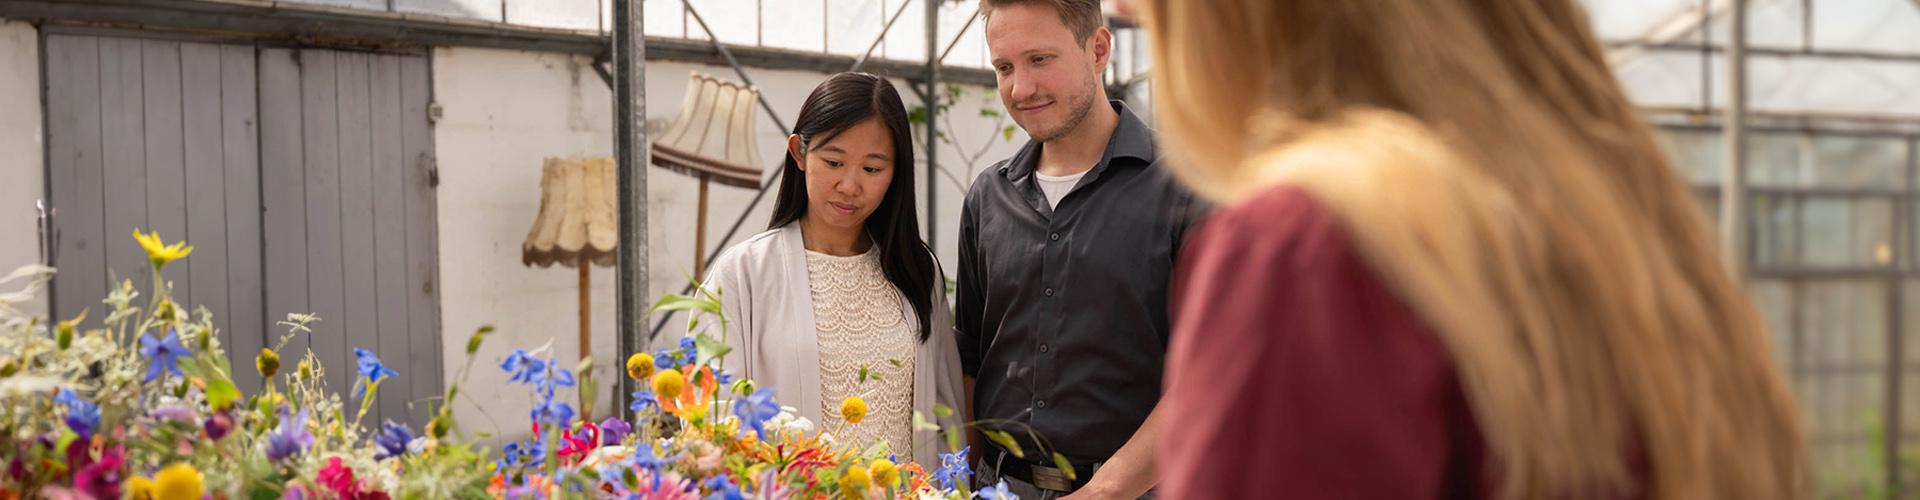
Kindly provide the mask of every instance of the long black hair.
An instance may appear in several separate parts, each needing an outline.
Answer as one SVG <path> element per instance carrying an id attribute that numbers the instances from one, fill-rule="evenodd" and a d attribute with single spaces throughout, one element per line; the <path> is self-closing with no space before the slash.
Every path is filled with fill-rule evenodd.
<path id="1" fill-rule="evenodd" d="M 933 293 L 937 272 L 931 250 L 919 236 L 913 178 L 915 164 L 908 115 L 895 87 L 886 79 L 871 74 L 848 72 L 831 76 L 814 90 L 805 101 L 795 124 L 793 133 L 799 136 L 802 153 L 808 152 L 862 121 L 876 117 L 891 133 L 893 145 L 893 178 L 881 202 L 862 225 L 876 247 L 884 276 L 907 298 L 919 318 L 920 340 L 924 343 L 930 336 Z M 805 173 L 791 153 L 786 155 L 780 187 L 769 223 L 769 229 L 782 227 L 800 220 L 808 210 L 809 202 Z"/>

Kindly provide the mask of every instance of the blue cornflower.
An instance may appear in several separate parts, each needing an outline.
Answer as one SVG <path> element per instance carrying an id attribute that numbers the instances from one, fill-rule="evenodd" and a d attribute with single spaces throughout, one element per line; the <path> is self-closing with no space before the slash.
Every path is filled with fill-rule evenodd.
<path id="1" fill-rule="evenodd" d="M 397 377 L 397 372 L 384 366 L 374 353 L 360 348 L 354 348 L 360 379 L 356 381 L 354 395 L 355 399 L 363 396 L 368 387 L 386 378 Z"/>
<path id="2" fill-rule="evenodd" d="M 698 348 L 694 338 L 690 336 L 681 337 L 679 344 L 683 357 L 683 365 L 692 365 L 697 363 Z"/>
<path id="3" fill-rule="evenodd" d="M 313 444 L 314 438 L 306 427 L 307 411 L 303 409 L 297 414 L 291 414 L 287 408 L 283 408 L 279 411 L 280 423 L 273 431 L 269 432 L 265 446 L 265 453 L 270 460 L 279 461 L 305 451 Z"/>
<path id="4" fill-rule="evenodd" d="M 150 382 L 157 378 L 163 369 L 177 376 L 183 375 L 178 365 L 178 357 L 190 355 L 190 351 L 180 342 L 177 330 L 170 329 L 167 335 L 162 339 L 157 339 L 150 333 L 141 335 L 141 346 L 138 353 L 150 360 L 149 368 L 144 381 Z"/>
<path id="5" fill-rule="evenodd" d="M 548 360 L 542 364 L 546 369 L 534 373 L 531 377 L 531 381 L 543 395 L 550 398 L 558 387 L 573 387 L 577 384 L 571 371 L 561 368 L 560 369 L 550 355 Z"/>
<path id="6" fill-rule="evenodd" d="M 974 498 L 982 500 L 1017 500 L 1018 497 L 1010 491 L 1008 483 L 1003 479 L 997 484 L 983 489 L 974 493 Z"/>
<path id="7" fill-rule="evenodd" d="M 967 461 L 967 457 L 970 447 L 961 449 L 957 452 L 949 454 L 938 454 L 939 458 L 942 462 L 942 466 L 933 472 L 933 476 L 941 484 L 943 489 L 954 489 L 956 480 L 971 476 L 972 472 Z"/>
<path id="8" fill-rule="evenodd" d="M 705 482 L 704 486 L 708 489 L 712 491 L 704 500 L 746 500 L 744 495 L 724 472 L 719 475 L 709 479 Z"/>
<path id="9" fill-rule="evenodd" d="M 530 355 L 523 349 L 515 349 L 499 364 L 502 370 L 512 375 L 508 381 L 512 383 L 531 383 L 536 376 L 545 369 L 545 363 L 537 358 Z"/>
<path id="10" fill-rule="evenodd" d="M 496 461 L 497 469 L 501 471 L 505 471 L 519 462 L 521 453 L 521 443 L 517 442 L 509 442 L 502 448 L 502 458 Z"/>
<path id="11" fill-rule="evenodd" d="M 718 376 L 719 385 L 724 386 L 730 386 L 736 378 L 732 373 L 722 370 Z"/>
<path id="12" fill-rule="evenodd" d="M 654 358 L 655 362 L 656 368 L 662 370 L 673 368 L 677 366 L 678 357 L 672 354 L 672 351 L 663 348 L 656 351 Z"/>
<path id="13" fill-rule="evenodd" d="M 661 482 L 661 468 L 673 464 L 679 460 L 680 456 L 664 457 L 657 456 L 651 444 L 640 444 L 635 447 L 635 452 L 629 455 L 628 460 L 632 467 L 649 471 L 653 479 L 651 490 L 658 490 Z"/>
<path id="14" fill-rule="evenodd" d="M 374 441 L 378 448 L 373 456 L 377 461 L 406 454 L 408 450 L 408 444 L 414 439 L 411 431 L 403 425 L 388 421 L 383 426 L 382 430 L 375 436 Z"/>
<path id="15" fill-rule="evenodd" d="M 531 418 L 537 421 L 553 423 L 557 425 L 564 424 L 572 418 L 575 412 L 568 404 L 550 399 L 542 399 L 531 409 Z"/>
<path id="16" fill-rule="evenodd" d="M 56 403 L 66 406 L 68 411 L 64 421 L 81 439 L 87 439 L 91 437 L 94 430 L 98 428 L 101 416 L 99 406 L 87 401 L 76 394 L 69 388 L 61 388 L 54 399 Z"/>
<path id="17" fill-rule="evenodd" d="M 640 390 L 633 393 L 629 409 L 635 413 L 642 413 L 648 410 L 658 410 L 659 408 L 657 399 L 651 390 Z"/>
<path id="18" fill-rule="evenodd" d="M 780 413 L 781 408 L 774 398 L 774 391 L 770 388 L 761 388 L 746 397 L 735 400 L 734 413 L 745 426 L 740 430 L 744 433 L 747 428 L 752 429 L 761 440 L 768 439 L 764 432 L 764 423 Z"/>

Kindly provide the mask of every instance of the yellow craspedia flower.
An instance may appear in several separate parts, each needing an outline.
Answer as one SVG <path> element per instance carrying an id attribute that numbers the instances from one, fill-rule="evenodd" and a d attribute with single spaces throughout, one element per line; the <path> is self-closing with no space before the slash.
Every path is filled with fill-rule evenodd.
<path id="1" fill-rule="evenodd" d="M 261 352 L 256 358 L 256 367 L 259 373 L 265 378 L 270 379 L 275 376 L 280 365 L 280 360 L 277 354 L 272 349 L 263 348 Z"/>
<path id="2" fill-rule="evenodd" d="M 156 500 L 196 500 L 201 498 L 204 492 L 203 476 L 192 465 L 185 463 L 177 463 L 163 469 L 156 474 L 154 482 L 156 486 L 155 496 Z"/>
<path id="3" fill-rule="evenodd" d="M 130 498 L 137 500 L 149 500 L 155 498 L 157 488 L 155 482 L 147 477 L 135 475 L 131 477 L 126 481 L 125 486 Z"/>
<path id="4" fill-rule="evenodd" d="M 655 369 L 654 360 L 650 354 L 642 352 L 634 354 L 627 359 L 625 367 L 630 378 L 634 380 L 645 380 L 653 375 Z"/>
<path id="5" fill-rule="evenodd" d="M 866 402 L 858 396 L 851 396 L 844 399 L 840 407 L 840 411 L 845 421 L 849 424 L 858 424 L 868 414 L 868 407 Z"/>
<path id="6" fill-rule="evenodd" d="M 143 235 L 137 228 L 133 234 L 140 245 L 145 251 L 156 268 L 162 267 L 169 262 L 187 257 L 193 251 L 193 247 L 187 245 L 183 242 L 166 245 L 156 231 L 150 234 Z"/>
<path id="7" fill-rule="evenodd" d="M 663 400 L 677 398 L 685 388 L 686 382 L 684 375 L 679 370 L 662 370 L 652 376 L 651 385 L 656 395 Z"/>
<path id="8" fill-rule="evenodd" d="M 898 484 L 898 470 L 896 466 L 892 461 L 882 458 L 872 462 L 869 467 L 869 472 L 874 482 L 883 487 L 889 488 L 894 487 Z"/>
<path id="9" fill-rule="evenodd" d="M 872 479 L 867 468 L 856 465 L 848 468 L 841 478 L 841 486 L 850 494 L 847 496 L 858 498 L 864 498 L 864 492 L 872 485 Z"/>

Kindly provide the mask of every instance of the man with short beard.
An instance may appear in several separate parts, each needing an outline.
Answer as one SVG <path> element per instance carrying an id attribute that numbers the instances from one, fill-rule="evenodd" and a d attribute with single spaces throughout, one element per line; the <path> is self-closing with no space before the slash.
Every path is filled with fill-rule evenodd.
<path id="1" fill-rule="evenodd" d="M 1193 198 L 1159 166 L 1153 132 L 1120 101 L 1110 100 L 1099 82 L 1112 53 L 1112 35 L 1103 25 L 1098 0 L 982 0 L 988 46 L 1004 106 L 1032 139 L 1014 156 L 981 173 L 968 193 L 961 216 L 955 333 L 976 419 L 1017 439 L 1025 457 L 992 443 L 977 449 L 982 480 L 990 485 L 1004 478 L 1021 498 L 1132 498 L 1149 496 L 1155 481 L 1153 462 L 1163 358 L 1169 341 L 1167 289 L 1175 255 L 1195 208 Z M 1071 464 L 1069 472 L 1036 450 L 1059 451 Z"/>

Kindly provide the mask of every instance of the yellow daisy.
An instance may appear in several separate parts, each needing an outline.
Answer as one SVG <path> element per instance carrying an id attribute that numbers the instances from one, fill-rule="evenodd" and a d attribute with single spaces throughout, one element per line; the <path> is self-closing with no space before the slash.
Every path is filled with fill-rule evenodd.
<path id="1" fill-rule="evenodd" d="M 187 246 L 185 242 L 180 242 L 169 245 L 165 244 L 156 231 L 150 234 L 143 235 L 137 228 L 133 234 L 140 245 L 146 252 L 155 267 L 159 268 L 172 261 L 185 258 L 193 251 L 193 247 Z"/>

